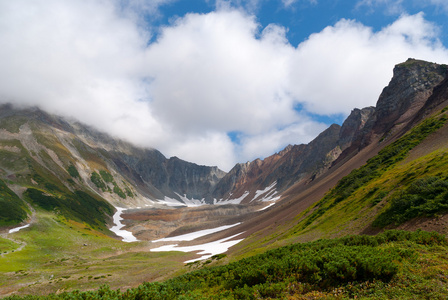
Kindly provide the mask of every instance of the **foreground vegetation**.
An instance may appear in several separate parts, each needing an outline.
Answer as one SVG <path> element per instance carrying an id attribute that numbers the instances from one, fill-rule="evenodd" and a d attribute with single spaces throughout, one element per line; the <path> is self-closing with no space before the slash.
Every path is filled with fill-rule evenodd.
<path id="1" fill-rule="evenodd" d="M 27 208 L 25 203 L 12 191 L 8 187 L 0 178 L 0 226 L 5 226 L 10 225 L 17 224 L 23 221 L 27 218 Z"/>
<path id="2" fill-rule="evenodd" d="M 316 204 L 316 208 L 304 221 L 302 227 L 304 229 L 339 203 L 349 199 L 369 199 L 371 207 L 382 201 L 396 186 L 387 191 L 378 181 L 390 175 L 389 171 L 394 170 L 399 163 L 405 159 L 408 153 L 428 136 L 442 127 L 448 119 L 445 113 L 441 114 L 427 119 L 404 136 L 382 150 L 374 157 L 368 160 L 366 164 L 358 169 L 356 169 L 339 181 L 337 185 Z M 448 178 L 448 174 L 439 171 L 432 179 L 425 178 L 414 183 L 418 177 L 416 172 L 406 174 L 405 179 L 402 183 L 406 195 L 394 193 L 396 198 L 391 206 L 373 223 L 377 226 L 383 227 L 392 223 L 400 224 L 414 217 L 425 214 L 431 216 L 437 212 L 447 210 L 448 206 L 447 186 L 444 181 Z M 361 197 L 355 194 L 367 186 L 373 186 L 367 194 Z M 426 203 L 436 201 L 436 194 L 443 190 L 444 194 L 437 198 L 437 203 L 431 204 Z M 410 197 L 419 197 L 412 202 L 407 203 Z M 430 187 L 431 183 L 437 182 L 436 186 Z M 420 196 L 409 196 L 416 193 Z M 425 197 L 432 194 L 431 198 Z M 406 204 L 407 208 L 401 207 Z M 412 210 L 412 213 L 407 210 Z"/>
<path id="3" fill-rule="evenodd" d="M 108 284 L 113 288 L 134 287 L 143 281 L 162 280 L 184 271 L 183 261 L 192 258 L 192 254 L 177 252 L 149 252 L 147 248 L 147 242 L 127 243 L 111 238 L 92 228 L 88 224 L 74 221 L 48 211 L 37 209 L 35 215 L 35 220 L 29 227 L 0 239 L 0 297 L 9 293 L 45 295 L 59 291 L 78 289 L 86 290 L 95 289 L 104 284 Z"/>
<path id="4" fill-rule="evenodd" d="M 8 300 L 29 299 L 246 299 L 258 299 L 281 298 L 297 299 L 313 297 L 329 297 L 352 298 L 356 297 L 369 298 L 401 298 L 446 299 L 448 295 L 447 275 L 448 267 L 448 243 L 443 235 L 421 231 L 414 232 L 398 231 L 387 231 L 377 236 L 350 236 L 333 240 L 321 240 L 309 243 L 290 245 L 222 266 L 206 267 L 163 282 L 145 283 L 136 288 L 123 291 L 111 289 L 107 286 L 103 286 L 98 290 L 85 292 L 75 291 L 43 296 L 7 297 Z"/>

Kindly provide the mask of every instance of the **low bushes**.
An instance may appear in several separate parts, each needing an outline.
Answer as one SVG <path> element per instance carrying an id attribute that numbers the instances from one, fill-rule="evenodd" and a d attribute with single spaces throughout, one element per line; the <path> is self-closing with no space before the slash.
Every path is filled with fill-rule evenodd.
<path id="1" fill-rule="evenodd" d="M 150 299 L 158 300 L 177 299 L 245 299 L 284 298 L 288 295 L 315 293 L 328 294 L 335 290 L 344 291 L 349 294 L 363 293 L 358 287 L 371 285 L 382 288 L 381 293 L 385 294 L 389 292 L 386 288 L 394 285 L 389 284 L 401 270 L 403 265 L 418 263 L 421 247 L 447 247 L 446 238 L 440 234 L 425 232 L 387 231 L 377 236 L 350 236 L 333 240 L 319 240 L 311 243 L 295 244 L 273 250 L 223 266 L 203 268 L 164 282 L 145 283 L 136 288 L 123 292 L 112 290 L 105 285 L 97 291 L 82 292 L 78 291 L 47 295 L 46 299 Z M 41 299 L 36 296 L 30 296 L 25 299 Z M 12 296 L 9 300 L 23 298 Z"/>

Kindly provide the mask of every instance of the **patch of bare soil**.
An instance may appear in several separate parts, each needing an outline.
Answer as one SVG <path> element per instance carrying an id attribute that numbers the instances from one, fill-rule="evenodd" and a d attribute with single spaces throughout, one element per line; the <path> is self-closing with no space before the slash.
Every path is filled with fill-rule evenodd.
<path id="1" fill-rule="evenodd" d="M 444 150 L 448 149 L 448 123 L 446 125 L 434 133 L 429 136 L 417 146 L 411 150 L 407 158 L 402 163 L 406 163 L 419 158 L 433 152 L 437 150 L 444 149 Z"/>
<path id="2" fill-rule="evenodd" d="M 397 229 L 410 231 L 414 231 L 419 229 L 427 231 L 434 231 L 443 234 L 448 234 L 448 213 L 444 213 L 436 217 L 429 218 L 425 217 L 417 218 L 409 221 L 395 228 Z"/>

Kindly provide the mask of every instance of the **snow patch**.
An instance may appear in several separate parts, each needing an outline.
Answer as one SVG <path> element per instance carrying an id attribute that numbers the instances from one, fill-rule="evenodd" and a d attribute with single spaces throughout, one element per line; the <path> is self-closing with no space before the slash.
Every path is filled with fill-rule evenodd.
<path id="1" fill-rule="evenodd" d="M 271 203 L 265 207 L 262 208 L 256 211 L 262 211 L 267 209 L 272 206 L 276 204 L 275 202 L 273 203 Z"/>
<path id="2" fill-rule="evenodd" d="M 126 226 L 120 222 L 124 219 L 120 215 L 127 209 L 125 208 L 115 207 L 118 211 L 114 214 L 113 219 L 115 226 L 114 226 L 109 229 L 117 235 L 123 238 L 122 242 L 135 242 L 139 240 L 134 236 L 133 236 L 132 232 L 125 230 L 120 229 Z"/>
<path id="3" fill-rule="evenodd" d="M 183 202 L 180 201 L 176 199 L 165 196 L 163 200 L 157 200 L 159 204 L 164 204 L 168 206 L 177 206 L 196 207 L 207 205 L 204 198 L 200 200 L 194 198 L 190 199 L 184 194 L 183 196 L 177 193 L 176 194 Z"/>
<path id="4" fill-rule="evenodd" d="M 206 259 L 218 254 L 224 253 L 231 247 L 243 240 L 243 239 L 228 241 L 243 233 L 240 233 L 235 235 L 222 239 L 212 242 L 198 245 L 190 246 L 178 247 L 177 243 L 176 245 L 168 245 L 162 246 L 158 248 L 151 249 L 149 250 L 154 252 L 171 251 L 177 251 L 186 252 L 201 251 L 197 253 L 203 255 L 199 258 L 186 261 L 183 263 L 188 263 Z"/>
<path id="5" fill-rule="evenodd" d="M 268 193 L 269 196 L 269 193 L 267 192 L 272 192 L 271 190 L 276 186 L 277 182 L 275 180 L 271 185 L 262 190 L 258 190 L 255 192 L 255 196 L 251 201 L 251 202 L 255 200 L 262 195 Z M 274 192 L 276 193 L 275 189 Z M 263 200 L 264 199 L 260 200 L 263 201 Z"/>
<path id="6" fill-rule="evenodd" d="M 243 195 L 238 198 L 233 198 L 235 199 L 229 198 L 224 200 L 222 199 L 219 200 L 215 199 L 214 200 L 214 205 L 220 205 L 235 204 L 239 204 L 249 195 L 249 191 L 246 191 Z M 231 193 L 230 197 L 233 195 Z"/>
<path id="7" fill-rule="evenodd" d="M 184 196 L 179 195 L 181 194 L 176 193 L 179 197 L 185 204 L 188 207 L 196 207 L 200 206 L 207 205 L 207 203 L 205 203 L 205 199 L 204 198 L 200 200 L 196 199 L 191 199 L 187 198 L 186 194 L 184 194 Z"/>
<path id="8" fill-rule="evenodd" d="M 276 189 L 274 189 L 277 183 L 276 181 L 269 186 L 262 190 L 258 190 L 255 192 L 255 196 L 251 201 L 251 202 L 258 199 L 261 195 L 262 197 L 257 201 L 264 202 L 268 202 L 275 201 L 279 200 L 281 196 L 280 195 L 276 196 L 278 194 L 277 193 Z"/>
<path id="9" fill-rule="evenodd" d="M 9 230 L 9 233 L 12 233 L 20 231 L 22 229 L 26 228 L 30 226 L 30 224 L 28 224 L 26 225 L 14 228 Z"/>
<path id="10" fill-rule="evenodd" d="M 168 198 L 170 197 L 165 196 L 163 200 L 157 200 L 159 204 L 161 204 L 172 207 L 179 206 L 186 206 L 186 204 L 179 201 L 173 198 Z"/>
<path id="11" fill-rule="evenodd" d="M 164 238 L 157 240 L 151 241 L 154 242 L 158 242 L 179 241 L 191 241 L 200 237 L 204 236 L 231 228 L 240 224 L 242 223 L 235 223 L 237 224 L 221 226 L 216 228 L 215 228 L 203 230 L 198 231 L 182 235 L 172 237 Z"/>

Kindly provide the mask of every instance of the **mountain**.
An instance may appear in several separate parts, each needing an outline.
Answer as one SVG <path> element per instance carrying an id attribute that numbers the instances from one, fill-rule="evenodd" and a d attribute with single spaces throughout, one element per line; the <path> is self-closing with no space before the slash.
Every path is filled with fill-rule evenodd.
<path id="1" fill-rule="evenodd" d="M 410 59 L 404 63 L 397 65 L 394 69 L 394 75 L 391 81 L 381 94 L 376 107 L 368 107 L 361 109 L 354 109 L 341 126 L 333 124 L 307 145 L 290 145 L 282 151 L 263 160 L 256 160 L 250 163 L 238 164 L 220 181 L 216 187 L 214 196 L 218 197 L 223 195 L 237 197 L 250 191 L 250 196 L 245 199 L 253 199 L 256 190 L 260 190 L 276 182 L 276 188 L 279 194 L 296 183 L 308 183 L 323 174 L 333 165 L 355 155 L 361 150 L 372 143 L 378 137 L 386 139 L 407 125 L 426 102 L 435 87 L 441 83 L 447 72 L 445 66 L 412 59 Z"/>
<path id="2" fill-rule="evenodd" d="M 2 160 L 0 164 L 2 177 L 10 188 L 18 190 L 25 187 L 33 187 L 52 193 L 51 187 L 74 192 L 79 190 L 101 197 L 116 206 L 141 207 L 163 204 L 172 206 L 187 205 L 199 205 L 207 203 L 226 204 L 251 204 L 276 200 L 289 188 L 300 185 L 303 189 L 317 179 L 328 174 L 330 170 L 354 157 L 365 148 L 381 141 L 382 146 L 399 137 L 417 122 L 417 116 L 422 118 L 438 103 L 430 97 L 446 75 L 446 66 L 411 59 L 395 67 L 392 81 L 382 92 L 376 106 L 353 110 L 341 126 L 333 124 L 308 144 L 290 145 L 280 152 L 261 160 L 238 164 L 227 173 L 215 167 L 201 166 L 184 161 L 176 157 L 168 158 L 155 149 L 144 149 L 114 138 L 76 121 L 49 114 L 36 108 L 16 108 L 11 105 L 0 106 L 0 119 Z M 16 221 L 23 221 L 27 213 L 26 203 L 14 200 L 14 204 L 9 203 L 16 216 Z M 15 221 L 4 219 L 5 224 Z"/>
<path id="3" fill-rule="evenodd" d="M 261 215 L 247 221 L 239 230 L 246 230 L 249 237 L 233 249 L 235 255 L 243 255 L 258 245 L 257 240 L 263 239 L 266 245 L 276 246 L 299 241 L 307 241 L 319 238 L 333 238 L 349 234 L 376 233 L 388 228 L 432 228 L 443 233 L 448 233 L 448 227 L 437 221 L 438 227 L 431 225 L 435 217 L 445 219 L 447 208 L 440 199 L 447 191 L 443 186 L 447 176 L 445 156 L 448 143 L 448 129 L 446 123 L 446 108 L 448 104 L 448 82 L 446 65 L 440 65 L 412 59 L 398 65 L 394 68 L 394 76 L 387 87 L 382 91 L 376 106 L 360 110 L 354 109 L 343 125 L 338 142 L 346 140 L 345 147 L 336 153 L 322 172 L 315 174 L 308 173 L 304 179 L 295 183 L 282 192 L 281 201 Z M 401 195 L 411 195 L 415 193 L 415 199 L 404 204 Z M 427 195 L 422 191 L 428 189 Z"/>
<path id="4" fill-rule="evenodd" d="M 302 296 L 317 291 L 333 295 L 342 285 L 346 297 L 357 295 L 351 281 L 358 280 L 366 286 L 374 286 L 390 297 L 393 286 L 405 287 L 416 276 L 434 289 L 444 284 L 443 277 L 434 275 L 447 264 L 442 253 L 447 248 L 444 236 L 419 232 L 414 234 L 387 232 L 376 237 L 347 236 L 353 234 L 377 234 L 389 229 L 434 230 L 447 235 L 448 226 L 448 66 L 412 59 L 395 66 L 392 79 L 382 92 L 375 106 L 353 110 L 342 125 L 333 124 L 308 144 L 291 145 L 269 157 L 235 165 L 227 174 L 216 167 L 198 166 L 175 157 L 167 158 L 155 149 L 140 148 L 72 120 L 49 114 L 36 108 L 18 108 L 8 104 L 0 107 L 0 247 L 0 279 L 9 288 L 0 287 L 0 292 L 45 293 L 76 287 L 90 289 L 106 283 L 115 288 L 129 288 L 145 281 L 163 280 L 199 267 L 198 272 L 174 280 L 172 284 L 191 289 L 198 278 L 227 278 L 229 283 L 219 288 L 241 298 L 255 296 L 274 297 L 280 293 Z M 196 253 L 152 252 L 155 248 L 180 249 L 170 244 L 170 237 L 220 228 L 227 228 L 193 239 L 176 242 L 180 248 L 191 249 L 198 244 L 217 247 L 215 242 L 239 242 L 224 254 L 216 255 L 200 263 L 184 265 L 184 261 L 198 258 Z M 134 244 L 121 243 L 109 230 L 116 206 L 130 208 L 122 214 L 126 228 L 141 241 Z M 13 240 L 1 232 L 21 223 L 32 225 L 18 234 L 19 240 Z M 166 283 L 142 286 L 134 292 L 139 293 L 146 289 L 178 289 Z M 408 264 L 423 274 L 409 274 L 401 267 Z M 371 264 L 365 257 L 373 257 L 382 266 L 364 267 Z M 233 262 L 219 269 L 201 268 L 209 264 L 216 265 Z M 434 263 L 433 268 L 417 263 L 429 259 Z M 308 244 L 294 244 L 329 238 Z M 290 267 L 302 270 L 291 274 Z M 330 281 L 323 277 L 335 273 Z M 437 259 L 430 253 L 437 252 Z"/>
<path id="5" fill-rule="evenodd" d="M 62 197 L 67 200 L 53 205 L 64 211 L 73 218 L 74 208 L 69 208 L 72 196 L 76 198 L 76 193 L 85 193 L 108 207 L 106 215 L 112 215 L 113 209 L 109 203 L 118 206 L 135 206 L 153 205 L 156 199 L 164 200 L 165 197 L 179 198 L 184 195 L 189 198 L 200 198 L 209 193 L 225 173 L 216 167 L 201 166 L 183 161 L 175 157 L 168 159 L 155 149 L 142 149 L 99 132 L 78 122 L 49 114 L 36 108 L 17 109 L 10 105 L 1 105 L 0 110 L 0 179 L 5 182 L 4 193 L 11 194 L 17 193 L 20 197 L 16 199 L 4 198 L 5 207 L 2 211 L 0 223 L 6 225 L 19 223 L 25 219 L 30 211 L 26 204 L 20 199 L 29 190 L 39 191 L 55 199 Z M 102 217 L 103 228 L 107 220 Z M 84 215 L 79 207 L 78 214 Z"/>

